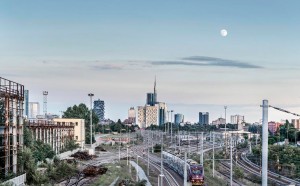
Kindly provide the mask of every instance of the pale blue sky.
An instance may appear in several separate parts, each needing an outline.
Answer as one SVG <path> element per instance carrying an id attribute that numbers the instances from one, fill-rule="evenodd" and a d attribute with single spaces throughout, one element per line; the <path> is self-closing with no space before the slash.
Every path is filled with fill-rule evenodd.
<path id="1" fill-rule="evenodd" d="M 234 0 L 226 1 L 221 0 L 193 1 L 142 1 L 138 0 L 76 1 L 72 0 L 56 1 L 12 1 L 0 1 L 0 76 L 23 83 L 30 91 L 30 101 L 42 101 L 42 90 L 49 90 L 49 111 L 56 113 L 71 105 L 83 102 L 88 103 L 87 93 L 91 91 L 99 98 L 106 101 L 106 117 L 114 119 L 127 117 L 127 108 L 145 104 L 146 92 L 152 91 L 154 76 L 158 78 L 158 100 L 167 102 L 170 108 L 185 115 L 187 120 L 197 121 L 198 111 L 210 111 L 211 120 L 223 115 L 223 104 L 229 105 L 228 114 L 243 114 L 249 122 L 258 121 L 261 117 L 260 103 L 262 99 L 269 99 L 271 104 L 281 106 L 296 112 L 300 113 L 299 79 L 300 23 L 299 1 L 285 1 L 279 0 L 259 1 L 255 0 L 247 1 Z M 271 111 L 269 120 L 279 120 L 290 116 Z M 221 37 L 219 31 L 224 28 L 228 30 L 228 37 Z"/>

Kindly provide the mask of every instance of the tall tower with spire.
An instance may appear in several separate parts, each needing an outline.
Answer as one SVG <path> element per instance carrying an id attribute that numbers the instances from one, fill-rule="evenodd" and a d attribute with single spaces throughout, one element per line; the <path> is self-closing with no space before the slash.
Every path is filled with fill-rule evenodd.
<path id="1" fill-rule="evenodd" d="M 156 77 L 155 75 L 154 88 L 154 90 L 153 101 L 155 105 L 157 102 L 157 98 L 156 85 Z"/>

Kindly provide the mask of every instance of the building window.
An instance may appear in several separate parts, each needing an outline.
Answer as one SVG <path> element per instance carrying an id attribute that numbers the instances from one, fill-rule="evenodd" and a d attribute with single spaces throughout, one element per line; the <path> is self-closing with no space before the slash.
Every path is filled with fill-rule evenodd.
<path id="1" fill-rule="evenodd" d="M 78 140 L 78 136 L 76 136 L 76 140 Z"/>
<path id="2" fill-rule="evenodd" d="M 78 126 L 78 122 L 74 123 L 77 125 L 75 126 Z"/>

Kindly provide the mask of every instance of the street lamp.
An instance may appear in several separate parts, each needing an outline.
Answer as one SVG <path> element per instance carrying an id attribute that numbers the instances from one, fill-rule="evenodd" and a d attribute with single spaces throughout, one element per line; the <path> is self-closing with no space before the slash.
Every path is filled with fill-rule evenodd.
<path id="1" fill-rule="evenodd" d="M 89 93 L 88 95 L 90 98 L 90 144 L 92 148 L 92 97 L 95 95 L 93 93 Z"/>
<path id="2" fill-rule="evenodd" d="M 224 106 L 225 112 L 225 151 L 227 156 L 227 129 L 226 124 L 227 126 L 226 114 L 227 106 Z"/>
<path id="3" fill-rule="evenodd" d="M 168 123 L 167 128 L 168 126 L 167 131 L 168 129 L 168 135 L 169 133 L 169 115 L 170 111 L 167 111 L 168 115 Z"/>
<path id="4" fill-rule="evenodd" d="M 172 126 L 172 114 L 174 111 L 175 110 L 171 110 L 171 144 L 172 146 L 173 139 L 172 132 L 173 134 L 172 128 L 173 124 Z"/>

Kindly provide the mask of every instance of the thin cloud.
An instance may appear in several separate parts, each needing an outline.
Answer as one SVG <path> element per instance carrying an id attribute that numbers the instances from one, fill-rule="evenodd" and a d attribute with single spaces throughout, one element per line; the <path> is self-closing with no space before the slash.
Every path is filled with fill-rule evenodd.
<path id="1" fill-rule="evenodd" d="M 115 65 L 92 65 L 94 66 L 89 66 L 94 70 L 101 70 L 99 71 L 104 70 L 123 70 L 123 67 Z"/>
<path id="2" fill-rule="evenodd" d="M 183 58 L 179 61 L 157 61 L 149 62 L 153 65 L 173 65 L 192 66 L 210 66 L 229 67 L 237 68 L 250 69 L 259 69 L 264 67 L 256 65 L 255 65 L 248 63 L 243 62 L 235 60 L 231 60 L 219 58 L 203 56 L 193 56 L 189 57 Z"/>

